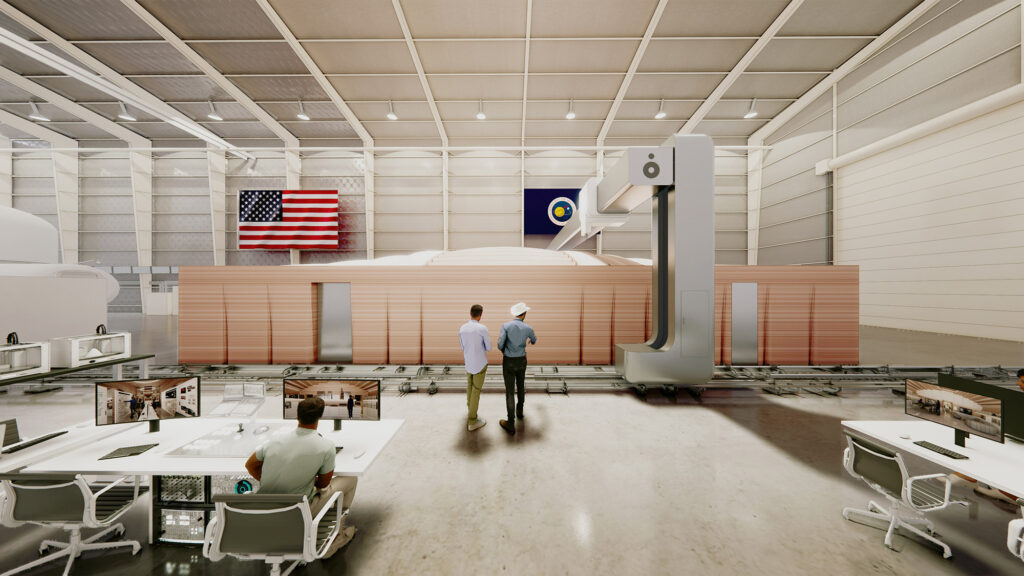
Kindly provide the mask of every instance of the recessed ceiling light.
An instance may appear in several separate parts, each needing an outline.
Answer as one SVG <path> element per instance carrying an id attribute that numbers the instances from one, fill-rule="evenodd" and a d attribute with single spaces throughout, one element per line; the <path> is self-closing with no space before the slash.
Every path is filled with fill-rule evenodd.
<path id="1" fill-rule="evenodd" d="M 664 110 L 664 99 L 661 99 L 658 112 L 655 114 L 654 118 L 659 120 L 666 117 L 666 113 Z"/>
<path id="2" fill-rule="evenodd" d="M 483 101 L 482 98 L 479 102 L 479 107 L 478 112 L 475 117 L 479 120 L 484 120 L 486 119 L 486 115 L 483 108 Z"/>
<path id="3" fill-rule="evenodd" d="M 565 116 L 566 120 L 572 120 L 576 118 L 576 115 L 574 111 L 574 102 L 571 97 L 569 104 L 569 109 Z"/>
<path id="4" fill-rule="evenodd" d="M 310 120 L 309 114 L 305 113 L 303 104 L 300 98 L 298 102 L 299 107 L 299 111 L 297 115 L 296 115 L 298 119 L 305 121 Z"/>
<path id="5" fill-rule="evenodd" d="M 742 117 L 745 119 L 750 119 L 756 117 L 758 113 L 755 108 L 756 102 L 756 98 L 753 98 L 751 101 L 750 107 L 747 113 Z"/>
<path id="6" fill-rule="evenodd" d="M 137 118 L 129 113 L 126 108 L 125 104 L 123 102 L 119 102 L 120 108 L 120 112 L 117 117 L 121 119 L 126 121 L 133 122 L 137 120 Z"/>
<path id="7" fill-rule="evenodd" d="M 35 102 L 30 100 L 31 112 L 28 117 L 31 119 L 42 122 L 49 122 L 50 118 L 43 115 L 39 110 Z"/>
<path id="8" fill-rule="evenodd" d="M 208 100 L 210 111 L 207 116 L 210 120 L 219 121 L 223 121 L 223 117 L 218 114 L 212 101 L 213 100 Z"/>
<path id="9" fill-rule="evenodd" d="M 394 112 L 392 101 L 388 100 L 388 111 L 386 117 L 390 120 L 398 120 L 398 116 Z"/>

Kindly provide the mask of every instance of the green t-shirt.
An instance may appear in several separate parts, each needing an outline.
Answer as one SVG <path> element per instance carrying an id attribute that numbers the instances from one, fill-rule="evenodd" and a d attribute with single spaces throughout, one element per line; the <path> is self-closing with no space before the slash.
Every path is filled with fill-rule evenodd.
<path id="1" fill-rule="evenodd" d="M 256 450 L 256 456 L 263 464 L 259 492 L 267 494 L 305 494 L 311 499 L 315 493 L 314 477 L 334 470 L 336 450 L 332 443 L 313 430 L 302 428 L 297 428 L 290 431 L 277 434 Z"/>

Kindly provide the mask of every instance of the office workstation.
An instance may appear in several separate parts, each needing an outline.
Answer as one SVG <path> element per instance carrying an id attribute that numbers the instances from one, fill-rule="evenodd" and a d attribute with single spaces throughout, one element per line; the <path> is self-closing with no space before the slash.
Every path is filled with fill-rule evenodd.
<path id="1" fill-rule="evenodd" d="M 1024 568 L 1024 301 L 1022 7 L 1019 0 L 7 0 L 0 2 L 0 338 L 0 542 L 0 576 L 94 575 L 545 574 L 1015 574 Z"/>

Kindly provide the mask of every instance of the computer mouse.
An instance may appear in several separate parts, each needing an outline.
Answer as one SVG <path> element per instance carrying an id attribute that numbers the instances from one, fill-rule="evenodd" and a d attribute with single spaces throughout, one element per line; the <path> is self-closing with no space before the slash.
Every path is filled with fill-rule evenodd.
<path id="1" fill-rule="evenodd" d="M 270 427 L 266 425 L 262 425 L 254 430 L 254 435 L 259 435 L 268 431 Z"/>
<path id="2" fill-rule="evenodd" d="M 912 437 L 908 434 L 904 434 L 899 436 L 901 439 L 910 440 L 911 438 Z"/>

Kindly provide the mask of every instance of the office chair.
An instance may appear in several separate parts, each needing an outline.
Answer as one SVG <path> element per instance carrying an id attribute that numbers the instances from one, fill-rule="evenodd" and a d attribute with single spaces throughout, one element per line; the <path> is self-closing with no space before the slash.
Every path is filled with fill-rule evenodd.
<path id="1" fill-rule="evenodd" d="M 29 474 L 0 474 L 0 485 L 4 494 L 0 501 L 0 523 L 10 528 L 28 524 L 62 528 L 69 532 L 70 542 L 47 540 L 41 542 L 39 552 L 43 555 L 49 548 L 57 548 L 58 551 L 4 573 L 0 576 L 9 576 L 64 557 L 68 558 L 64 574 L 68 575 L 75 560 L 83 551 L 131 547 L 133 555 L 142 549 L 138 541 L 128 540 L 102 542 L 98 541 L 113 532 L 120 536 L 125 532 L 123 524 L 115 523 L 140 496 L 139 477 L 135 477 L 134 486 L 126 483 L 130 477 L 122 477 L 107 484 L 89 485 L 81 475 Z M 100 532 L 83 540 L 81 532 L 83 528 L 104 528 Z"/>
<path id="2" fill-rule="evenodd" d="M 218 561 L 227 556 L 245 560 L 262 560 L 271 565 L 270 576 L 288 576 L 298 565 L 321 559 L 337 537 L 348 509 L 342 510 L 340 504 L 343 493 L 339 491 L 334 493 L 316 517 L 312 517 L 308 500 L 304 495 L 249 494 L 241 495 L 221 495 L 212 497 L 215 504 L 214 517 L 207 526 L 202 555 L 213 561 Z M 280 565 L 286 561 L 293 561 L 282 574 Z"/>
<path id="3" fill-rule="evenodd" d="M 1019 518 L 1011 521 L 1008 526 L 1007 543 L 1007 547 L 1014 556 L 1024 561 L 1024 518 Z M 1021 508 L 1022 514 L 1024 514 L 1024 499 L 1018 498 L 1016 502 Z"/>
<path id="4" fill-rule="evenodd" d="M 951 483 L 947 474 L 933 474 L 909 477 L 901 455 L 873 445 L 847 435 L 848 446 L 844 451 L 844 467 L 851 476 L 860 479 L 889 500 L 892 508 L 886 509 L 873 501 L 869 501 L 867 510 L 844 508 L 843 517 L 852 521 L 870 519 L 887 521 L 889 525 L 884 540 L 886 546 L 893 550 L 892 539 L 896 528 L 903 528 L 941 547 L 945 558 L 950 558 L 952 554 L 948 545 L 934 537 L 934 524 L 924 517 L 922 513 L 943 509 L 952 504 L 968 505 L 967 500 L 950 498 Z M 913 524 L 923 525 L 927 531 L 922 530 Z"/>

